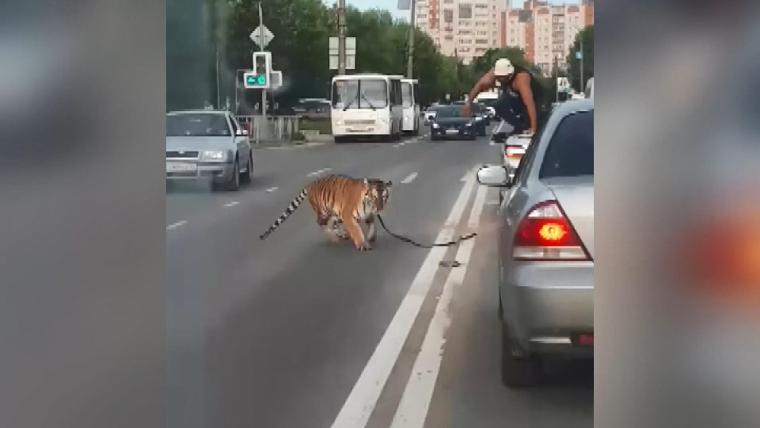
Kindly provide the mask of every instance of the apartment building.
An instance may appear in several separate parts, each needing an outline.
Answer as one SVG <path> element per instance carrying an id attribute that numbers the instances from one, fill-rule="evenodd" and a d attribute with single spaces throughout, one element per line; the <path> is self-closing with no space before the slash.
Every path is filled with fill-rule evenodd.
<path id="1" fill-rule="evenodd" d="M 594 13 L 594 0 L 581 0 L 580 4 L 551 4 L 544 0 L 526 0 L 521 8 L 510 8 L 508 0 L 416 0 L 416 25 L 433 39 L 436 46 L 443 54 L 460 58 L 466 64 L 485 53 L 488 49 L 511 46 L 523 49 L 528 60 L 538 66 L 546 74 L 550 74 L 555 63 L 561 68 L 567 67 L 566 58 L 578 32 L 588 25 L 593 25 Z"/>
<path id="2" fill-rule="evenodd" d="M 488 50 L 499 46 L 501 37 L 499 19 L 506 8 L 506 0 L 417 0 L 416 7 L 416 25 L 431 37 L 438 48 L 444 54 L 461 58 L 466 65 L 474 58 L 482 55 Z"/>
<path id="3" fill-rule="evenodd" d="M 526 58 L 540 68 L 544 74 L 550 74 L 556 61 L 557 66 L 561 68 L 567 67 L 566 58 L 578 32 L 588 25 L 593 25 L 594 9 L 593 0 L 584 0 L 579 4 L 552 5 L 544 1 L 531 0 L 524 2 L 522 9 L 509 9 L 502 12 L 500 34 L 502 34 L 499 47 L 513 46 L 522 48 L 526 53 Z"/>

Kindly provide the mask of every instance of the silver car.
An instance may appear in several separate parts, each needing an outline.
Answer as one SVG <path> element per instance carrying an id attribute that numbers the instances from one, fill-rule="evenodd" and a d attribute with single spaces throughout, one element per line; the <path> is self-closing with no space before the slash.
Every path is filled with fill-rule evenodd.
<path id="1" fill-rule="evenodd" d="M 234 116 L 226 111 L 199 110 L 170 112 L 166 116 L 166 180 L 208 180 L 215 186 L 222 186 L 228 190 L 237 191 L 242 183 L 251 182 L 254 168 L 254 159 L 247 130 L 242 129 Z"/>
<path id="2" fill-rule="evenodd" d="M 530 145 L 514 178 L 510 181 L 508 168 L 503 165 L 482 168 L 477 172 L 479 184 L 508 189 L 499 213 L 503 219 L 499 238 L 499 311 L 502 321 L 503 338 L 502 353 L 502 380 L 506 386 L 526 386 L 535 383 L 541 373 L 541 358 L 547 355 L 593 358 L 594 195 L 593 174 L 593 99 L 567 101 L 555 109 L 544 128 Z"/>

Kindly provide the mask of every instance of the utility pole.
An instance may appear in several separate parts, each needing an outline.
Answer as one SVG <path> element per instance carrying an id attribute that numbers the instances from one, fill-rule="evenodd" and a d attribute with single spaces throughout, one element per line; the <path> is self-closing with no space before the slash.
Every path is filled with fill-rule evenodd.
<path id="1" fill-rule="evenodd" d="M 580 76 L 581 80 L 580 85 L 580 92 L 584 94 L 584 84 L 585 86 L 584 77 L 584 64 L 585 56 L 583 46 L 583 32 L 579 33 L 580 37 L 580 50 L 581 54 L 580 63 Z"/>
<path id="2" fill-rule="evenodd" d="M 216 70 L 216 95 L 217 93 L 216 105 L 217 109 L 221 109 L 220 87 L 219 64 L 219 62 L 218 39 L 215 43 Z"/>
<path id="3" fill-rule="evenodd" d="M 409 51 L 407 69 L 407 78 L 412 79 L 413 77 L 413 59 L 414 55 L 415 35 L 416 0 L 411 0 L 411 15 L 410 22 L 409 45 Z"/>
<path id="4" fill-rule="evenodd" d="M 266 89 L 262 89 L 262 99 L 261 103 L 262 113 L 262 122 L 257 133 L 257 143 L 259 143 L 261 138 L 261 130 L 267 129 L 266 97 Z M 263 52 L 264 50 L 263 44 L 264 38 L 264 29 L 263 14 L 261 2 L 260 1 L 258 6 L 259 10 L 259 18 L 260 22 L 259 33 L 260 40 L 262 41 L 262 45 L 260 47 L 260 51 Z M 269 79 L 269 76 L 266 77 Z"/>
<path id="5" fill-rule="evenodd" d="M 346 33 L 345 0 L 338 0 L 338 28 L 339 32 L 338 37 L 338 74 L 343 76 L 346 72 Z"/>

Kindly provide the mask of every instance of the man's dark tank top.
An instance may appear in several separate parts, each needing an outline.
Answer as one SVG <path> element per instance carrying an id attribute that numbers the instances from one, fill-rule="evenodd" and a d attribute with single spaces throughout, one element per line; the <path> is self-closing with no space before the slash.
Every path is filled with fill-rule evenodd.
<path id="1" fill-rule="evenodd" d="M 511 124 L 516 128 L 525 129 L 529 128 L 529 119 L 527 109 L 521 95 L 514 91 L 512 87 L 513 81 L 519 73 L 527 73 L 530 77 L 530 84 L 538 117 L 539 127 L 542 122 L 541 113 L 541 109 L 543 97 L 543 89 L 540 84 L 530 71 L 519 66 L 515 66 L 515 71 L 507 82 L 506 87 L 503 87 L 501 93 L 496 109 L 499 116 L 507 122 Z"/>

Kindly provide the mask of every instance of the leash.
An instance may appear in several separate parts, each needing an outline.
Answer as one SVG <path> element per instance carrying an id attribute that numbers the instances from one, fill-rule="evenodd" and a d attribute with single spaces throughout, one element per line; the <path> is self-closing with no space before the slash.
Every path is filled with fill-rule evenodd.
<path id="1" fill-rule="evenodd" d="M 461 235 L 458 239 L 451 241 L 443 243 L 436 243 L 427 245 L 419 243 L 408 237 L 401 235 L 395 233 L 389 230 L 385 224 L 381 216 L 378 214 L 376 215 L 382 228 L 390 235 L 395 238 L 399 240 L 410 244 L 417 247 L 422 248 L 430 249 L 436 247 L 446 247 L 458 244 L 462 241 L 474 238 L 478 233 L 472 233 Z"/>

